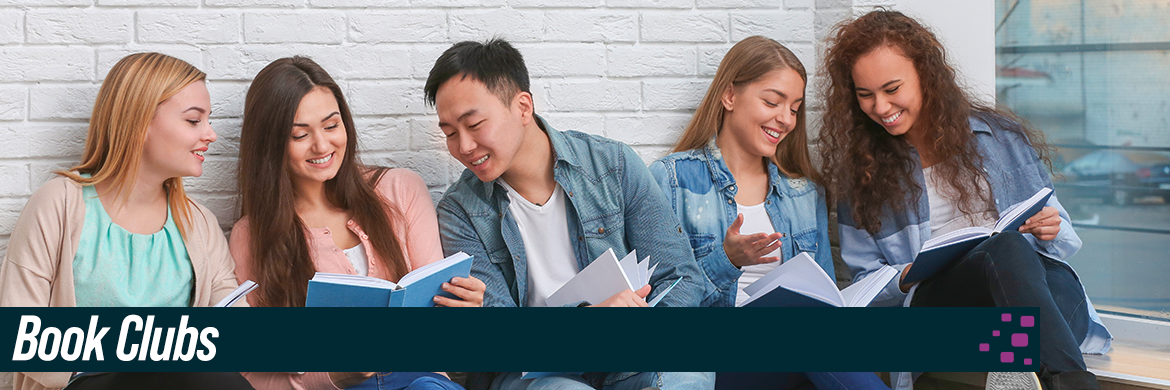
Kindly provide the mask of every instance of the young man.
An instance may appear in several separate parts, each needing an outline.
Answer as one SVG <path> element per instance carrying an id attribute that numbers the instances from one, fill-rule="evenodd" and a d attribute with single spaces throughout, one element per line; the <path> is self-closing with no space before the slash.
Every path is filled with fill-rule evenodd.
<path id="1" fill-rule="evenodd" d="M 660 306 L 697 306 L 712 288 L 698 267 L 687 239 L 643 161 L 628 146 L 616 141 L 573 131 L 557 131 L 535 113 L 527 71 L 520 53 L 504 40 L 495 39 L 485 43 L 463 42 L 454 45 L 438 58 L 425 85 L 427 103 L 435 106 L 450 154 L 467 167 L 460 179 L 450 186 L 437 208 L 444 253 L 465 252 L 475 257 L 472 275 L 486 283 L 484 306 L 530 307 L 546 306 L 545 299 L 610 247 L 619 258 L 632 250 L 658 265 L 648 285 L 616 294 L 601 302 L 581 302 L 579 306 L 647 306 L 647 301 L 682 279 L 661 301 Z M 684 388 L 709 388 L 714 375 L 701 374 L 613 373 L 596 378 L 556 377 L 557 386 L 580 386 L 589 381 L 594 387 L 643 388 L 673 382 Z M 694 387 L 680 384 L 694 379 L 703 384 Z"/>

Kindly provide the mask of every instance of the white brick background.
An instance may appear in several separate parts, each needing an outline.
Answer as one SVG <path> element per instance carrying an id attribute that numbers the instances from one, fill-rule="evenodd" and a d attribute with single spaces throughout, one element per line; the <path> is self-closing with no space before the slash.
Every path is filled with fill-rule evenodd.
<path id="1" fill-rule="evenodd" d="M 814 74 L 820 41 L 833 23 L 874 6 L 895 4 L 890 0 L 785 0 L 0 0 L 0 256 L 6 252 L 9 234 L 30 193 L 51 177 L 52 170 L 70 167 L 80 159 L 87 121 L 100 83 L 114 63 L 126 54 L 154 50 L 184 59 L 208 73 L 213 109 L 213 126 L 220 136 L 209 152 L 203 177 L 187 180 L 188 192 L 216 212 L 225 230 L 236 220 L 235 164 L 243 101 L 250 78 L 273 59 L 299 54 L 310 56 L 324 66 L 342 85 L 355 116 L 365 161 L 412 169 L 420 173 L 437 197 L 463 170 L 447 153 L 432 110 L 424 105 L 422 87 L 434 59 L 453 42 L 501 36 L 513 42 L 525 56 L 531 74 L 537 112 L 546 116 L 557 129 L 574 129 L 618 139 L 633 146 L 647 162 L 662 156 L 684 127 L 726 50 L 736 41 L 752 34 L 763 34 L 788 45 Z M 10 386 L 10 376 L 0 376 L 0 389 Z M 810 101 L 815 121 L 818 101 Z"/>

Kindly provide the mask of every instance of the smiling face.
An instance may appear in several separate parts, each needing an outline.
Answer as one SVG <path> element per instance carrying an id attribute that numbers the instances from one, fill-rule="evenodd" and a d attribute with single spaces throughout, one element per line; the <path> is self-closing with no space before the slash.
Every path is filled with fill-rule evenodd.
<path id="1" fill-rule="evenodd" d="M 852 69 L 855 91 L 861 109 L 873 120 L 885 128 L 891 135 L 897 136 L 908 134 L 921 114 L 922 94 L 919 77 L 912 61 L 903 55 L 900 49 L 892 46 L 883 45 L 858 58 Z"/>
<path id="2" fill-rule="evenodd" d="M 176 177 L 198 176 L 202 175 L 202 166 L 208 146 L 218 138 L 209 123 L 210 103 L 208 91 L 204 82 L 195 81 L 159 105 L 147 130 L 143 153 L 143 165 L 140 174 L 164 179 Z"/>
<path id="3" fill-rule="evenodd" d="M 347 144 L 347 134 L 337 101 L 331 91 L 324 87 L 316 87 L 304 96 L 298 106 L 288 140 L 285 162 L 294 186 L 300 186 L 307 183 L 322 183 L 335 177 L 344 158 Z"/>
<path id="4" fill-rule="evenodd" d="M 446 142 L 450 154 L 476 175 L 481 181 L 488 182 L 498 178 L 510 169 L 524 139 L 524 115 L 531 115 L 531 96 L 521 91 L 507 105 L 481 82 L 473 78 L 460 75 L 451 78 L 437 89 L 435 106 L 439 119 L 439 127 L 446 137 Z"/>
<path id="5" fill-rule="evenodd" d="M 752 83 L 738 87 L 734 86 L 725 91 L 722 101 L 725 110 L 720 137 L 735 144 L 738 149 L 755 156 L 768 157 L 775 155 L 777 146 L 796 126 L 797 113 L 803 103 L 805 83 L 797 72 L 790 68 L 771 70 Z"/>

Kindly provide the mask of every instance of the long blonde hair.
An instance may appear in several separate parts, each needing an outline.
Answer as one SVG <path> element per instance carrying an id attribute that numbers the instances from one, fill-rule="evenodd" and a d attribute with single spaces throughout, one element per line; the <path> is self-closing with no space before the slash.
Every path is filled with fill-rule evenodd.
<path id="1" fill-rule="evenodd" d="M 721 130 L 725 109 L 721 100 L 725 90 L 754 82 L 773 70 L 790 69 L 796 72 L 807 85 L 807 76 L 803 64 L 789 49 L 774 40 L 761 36 L 751 36 L 735 44 L 723 58 L 712 82 L 698 108 L 671 152 L 677 152 L 701 148 Z M 782 140 L 770 160 L 787 175 L 794 178 L 805 177 L 819 182 L 819 177 L 811 161 L 807 147 L 806 104 L 802 104 L 797 112 L 795 128 Z"/>
<path id="2" fill-rule="evenodd" d="M 67 177 L 84 186 L 110 181 L 110 190 L 116 191 L 115 197 L 127 195 L 139 172 L 147 130 L 153 119 L 158 106 L 192 83 L 206 79 L 206 74 L 184 61 L 159 53 L 136 53 L 124 57 L 110 70 L 99 91 L 90 120 L 82 162 L 66 171 L 57 171 L 56 174 Z M 181 178 L 176 177 L 165 180 L 163 186 L 168 198 L 168 204 L 177 226 L 184 237 L 191 218 L 190 201 L 185 193 Z M 92 177 L 82 177 L 78 173 L 90 174 Z"/>

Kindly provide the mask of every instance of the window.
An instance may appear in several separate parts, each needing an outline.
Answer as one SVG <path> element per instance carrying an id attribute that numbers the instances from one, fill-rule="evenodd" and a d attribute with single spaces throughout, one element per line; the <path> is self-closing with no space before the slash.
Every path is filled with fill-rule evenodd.
<path id="1" fill-rule="evenodd" d="M 1047 134 L 1047 141 L 1056 146 L 1054 183 L 1060 200 L 1072 217 L 1074 227 L 1084 242 L 1083 249 L 1069 260 L 1083 281 L 1090 298 L 1100 312 L 1170 322 L 1170 28 L 1170 3 L 1151 0 L 996 0 L 996 90 L 998 103 L 1011 109 Z"/>

